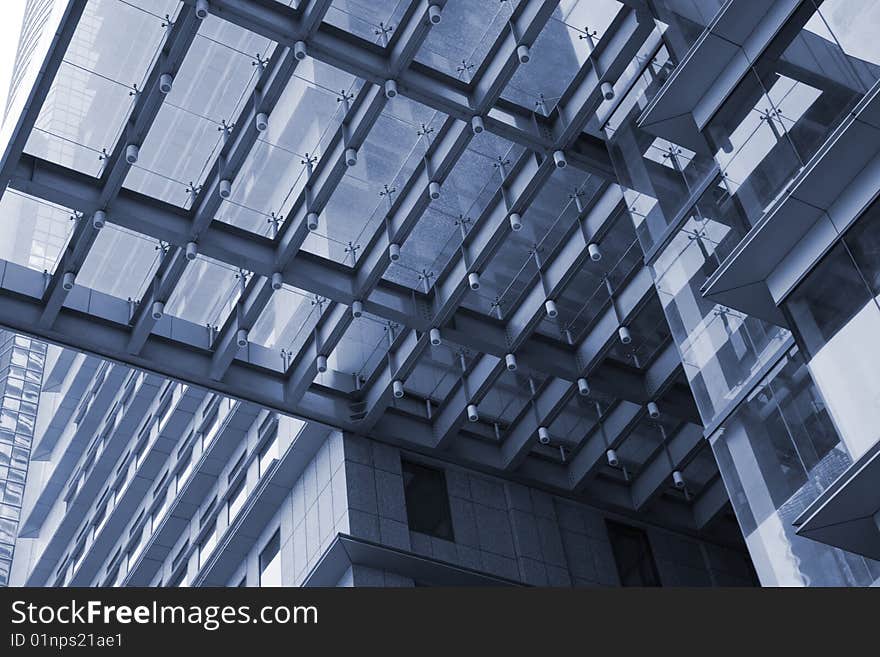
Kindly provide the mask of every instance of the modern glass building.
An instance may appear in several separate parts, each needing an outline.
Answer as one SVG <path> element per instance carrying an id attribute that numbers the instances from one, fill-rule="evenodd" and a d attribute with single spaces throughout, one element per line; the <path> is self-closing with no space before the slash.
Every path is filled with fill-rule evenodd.
<path id="1" fill-rule="evenodd" d="M 54 3 L 13 104 L 3 130 L 0 325 L 49 343 L 11 576 L 12 585 L 187 586 L 518 584 L 561 585 L 870 585 L 880 576 L 877 477 L 870 319 L 875 312 L 871 227 L 880 129 L 873 98 L 880 69 L 872 2 L 802 1 L 554 0 L 340 0 L 72 0 Z"/>

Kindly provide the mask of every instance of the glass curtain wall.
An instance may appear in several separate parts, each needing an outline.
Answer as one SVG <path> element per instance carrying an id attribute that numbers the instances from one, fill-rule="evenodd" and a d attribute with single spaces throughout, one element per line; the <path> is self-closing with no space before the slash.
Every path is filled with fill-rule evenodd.
<path id="1" fill-rule="evenodd" d="M 0 331 L 0 586 L 5 586 L 8 581 L 20 516 L 24 488 L 27 472 L 46 355 L 46 344 L 5 331 Z"/>
<path id="2" fill-rule="evenodd" d="M 877 577 L 876 564 L 795 535 L 791 522 L 852 461 L 848 443 L 842 442 L 799 351 L 792 351 L 789 331 L 705 299 L 700 292 L 705 283 L 878 79 L 876 48 L 859 44 L 857 8 L 843 2 L 805 3 L 753 65 L 703 131 L 704 144 L 678 145 L 639 128 L 638 118 L 701 32 L 700 25 L 711 21 L 684 2 L 660 0 L 651 3 L 662 42 L 656 51 L 632 64 L 641 70 L 639 79 L 604 127 L 610 153 L 634 224 L 700 412 L 706 426 L 720 424 L 710 440 L 763 585 L 867 585 Z"/>

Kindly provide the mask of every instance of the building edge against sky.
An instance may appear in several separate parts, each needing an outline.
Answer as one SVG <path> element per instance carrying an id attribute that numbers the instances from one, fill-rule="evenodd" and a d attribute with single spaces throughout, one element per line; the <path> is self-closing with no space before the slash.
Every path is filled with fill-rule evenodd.
<path id="1" fill-rule="evenodd" d="M 849 20 L 852 7 L 840 2 L 778 2 L 762 17 L 742 12 L 736 1 L 719 6 L 657 0 L 637 19 L 653 27 L 614 88 L 615 100 L 589 119 L 588 126 L 604 134 L 631 222 L 703 426 L 761 584 L 766 585 L 871 585 L 880 574 L 876 549 L 877 487 L 853 510 L 852 492 L 876 482 L 876 406 L 872 406 L 870 368 L 856 391 L 833 363 L 864 367 L 877 308 L 876 254 L 870 203 L 880 186 L 874 172 L 821 185 L 809 175 L 853 152 L 849 137 L 861 137 L 859 157 L 870 166 L 880 150 L 873 104 L 880 68 L 880 55 Z M 378 585 L 514 583 L 567 585 L 666 584 L 749 584 L 752 574 L 734 540 L 684 531 L 671 510 L 644 519 L 559 495 L 518 476 L 469 468 L 447 453 L 410 449 L 272 413 L 251 402 L 237 401 L 51 346 L 44 366 L 37 352 L 33 369 L 12 360 L 6 397 L 24 425 L 37 425 L 12 584 L 78 585 Z M 802 240 L 783 250 L 772 238 L 804 201 L 823 208 Z M 699 477 L 693 453 L 667 472 L 670 490 Z M 685 432 L 659 424 L 661 456 L 671 462 Z M 55 223 L 43 235 L 23 239 L 27 258 L 47 258 Z M 44 382 L 38 418 L 30 421 L 33 388 L 38 362 Z M 352 352 L 334 350 L 329 368 L 345 371 Z M 598 413 L 601 435 L 625 402 Z M 612 445 L 626 460 L 632 439 L 621 433 Z M 611 289 L 609 293 L 616 317 L 627 288 Z M 845 283 L 851 291 L 838 305 L 829 293 Z M 844 521 L 850 532 L 828 530 Z"/>

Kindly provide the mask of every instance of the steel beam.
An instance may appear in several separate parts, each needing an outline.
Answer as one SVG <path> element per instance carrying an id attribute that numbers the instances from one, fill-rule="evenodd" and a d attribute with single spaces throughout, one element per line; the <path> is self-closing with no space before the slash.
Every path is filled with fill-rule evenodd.
<path id="1" fill-rule="evenodd" d="M 703 529 L 723 512 L 727 506 L 729 497 L 720 474 L 718 474 L 715 479 L 708 484 L 693 503 L 693 508 L 694 524 L 698 530 Z"/>
<path id="2" fill-rule="evenodd" d="M 662 492 L 664 484 L 671 484 L 670 478 L 673 470 L 681 470 L 696 454 L 701 447 L 707 447 L 703 442 L 703 427 L 686 422 L 668 441 L 665 447 L 661 446 L 642 468 L 632 485 L 633 504 L 636 510 L 641 510 Z"/>

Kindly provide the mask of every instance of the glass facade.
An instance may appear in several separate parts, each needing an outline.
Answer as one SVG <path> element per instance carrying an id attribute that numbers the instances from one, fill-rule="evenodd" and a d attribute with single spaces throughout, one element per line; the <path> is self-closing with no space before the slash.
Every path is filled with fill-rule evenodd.
<path id="1" fill-rule="evenodd" d="M 8 582 L 20 517 L 39 400 L 46 354 L 46 344 L 5 331 L 0 331 L 0 586 L 5 586 Z"/>
<path id="2" fill-rule="evenodd" d="M 822 396 L 811 378 L 801 353 L 795 348 L 786 354 L 722 423 L 710 438 L 715 455 L 756 569 L 764 586 L 867 586 L 880 576 L 880 563 L 795 535 L 793 521 L 853 462 L 846 446 L 838 435 Z"/>
<path id="3" fill-rule="evenodd" d="M 847 231 L 842 238 L 823 258 L 785 300 L 784 306 L 794 331 L 806 352 L 810 371 L 825 399 L 830 413 L 851 456 L 855 460 L 880 440 L 880 376 L 878 372 L 880 357 L 873 345 L 880 332 L 880 259 L 880 206 L 875 202 Z"/>
<path id="4" fill-rule="evenodd" d="M 865 348 L 870 336 L 878 334 L 876 294 L 866 282 L 871 273 L 860 274 L 852 248 L 871 256 L 873 242 L 866 228 L 835 249 L 787 302 L 788 316 L 809 361 L 809 370 L 798 350 L 779 356 L 790 339 L 788 330 L 711 301 L 701 294 L 704 284 L 774 204 L 879 78 L 877 41 L 860 32 L 877 7 L 871 2 L 860 8 L 840 2 L 803 3 L 746 72 L 700 133 L 707 145 L 700 153 L 654 135 L 639 126 L 639 117 L 669 77 L 669 72 L 696 42 L 717 7 L 702 16 L 694 4 L 660 0 L 652 5 L 664 42 L 644 65 L 640 80 L 605 126 L 610 152 L 661 301 L 704 424 L 718 426 L 711 438 L 714 453 L 763 585 L 866 585 L 879 575 L 874 562 L 795 536 L 792 521 L 857 457 L 877 440 L 875 364 Z"/>

